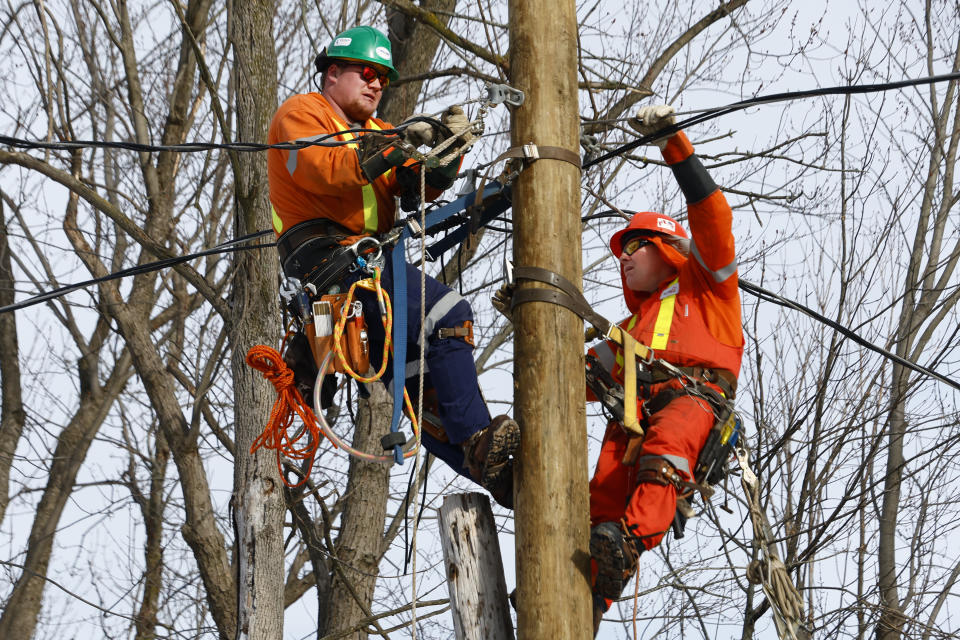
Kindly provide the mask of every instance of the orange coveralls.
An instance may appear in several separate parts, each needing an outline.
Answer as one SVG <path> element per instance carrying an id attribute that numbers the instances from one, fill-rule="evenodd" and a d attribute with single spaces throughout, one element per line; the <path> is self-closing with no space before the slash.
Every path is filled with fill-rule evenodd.
<path id="1" fill-rule="evenodd" d="M 689 225 L 692 237 L 689 258 L 679 263 L 677 276 L 665 282 L 653 293 L 639 293 L 628 289 L 621 269 L 625 301 L 632 315 L 619 324 L 636 339 L 654 350 L 657 358 L 679 366 L 723 369 L 738 375 L 743 351 L 743 338 L 731 209 L 726 200 L 701 165 L 683 131 L 670 138 L 663 152 L 687 199 Z M 670 528 L 676 510 L 677 490 L 672 486 L 637 481 L 635 467 L 622 464 L 629 437 L 618 421 L 608 424 L 590 489 L 591 525 L 624 520 L 629 531 L 640 538 L 646 550 L 655 547 Z M 646 435 L 640 455 L 665 457 L 687 481 L 714 422 L 713 412 L 704 400 L 682 394 L 643 423 Z M 606 342 L 591 350 L 619 382 L 623 382 L 623 352 L 614 342 Z M 673 380 L 650 385 L 648 399 L 666 387 L 680 387 L 679 382 Z M 662 254 L 673 250 L 654 239 Z M 642 415 L 642 399 L 638 401 L 638 415 Z"/>

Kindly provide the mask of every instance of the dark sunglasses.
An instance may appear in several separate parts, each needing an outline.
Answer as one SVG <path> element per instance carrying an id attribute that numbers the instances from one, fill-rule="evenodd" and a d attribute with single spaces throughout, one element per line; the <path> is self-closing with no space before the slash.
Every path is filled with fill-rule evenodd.
<path id="1" fill-rule="evenodd" d="M 390 81 L 388 75 L 384 73 L 380 73 L 377 69 L 369 65 L 355 64 L 348 64 L 343 66 L 346 68 L 359 68 L 359 75 L 365 82 L 370 83 L 375 80 L 379 80 L 381 87 L 386 88 L 389 84 Z"/>
<path id="2" fill-rule="evenodd" d="M 636 236 L 626 241 L 626 242 L 622 247 L 622 255 L 630 256 L 642 247 L 652 244 L 654 243 L 649 238 L 638 236 Z"/>

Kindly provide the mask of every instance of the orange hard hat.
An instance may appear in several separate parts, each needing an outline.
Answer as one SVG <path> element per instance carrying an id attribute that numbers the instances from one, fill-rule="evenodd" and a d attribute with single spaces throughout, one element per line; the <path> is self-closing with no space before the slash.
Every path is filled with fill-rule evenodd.
<path id="1" fill-rule="evenodd" d="M 627 234 L 634 235 L 634 232 L 645 232 L 685 239 L 690 237 L 678 222 L 668 215 L 654 212 L 639 212 L 633 215 L 627 227 L 615 233 L 610 239 L 610 247 L 614 255 L 619 258 L 622 252 L 623 240 Z"/>

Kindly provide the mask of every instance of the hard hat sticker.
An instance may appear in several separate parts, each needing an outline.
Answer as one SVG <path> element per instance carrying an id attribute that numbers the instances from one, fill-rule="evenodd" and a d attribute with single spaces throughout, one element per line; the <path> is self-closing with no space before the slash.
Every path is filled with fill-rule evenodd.
<path id="1" fill-rule="evenodd" d="M 336 47 L 343 46 L 348 46 L 352 43 L 352 38 L 348 37 L 340 37 L 342 38 L 337 38 L 334 42 L 332 46 Z"/>
<path id="2" fill-rule="evenodd" d="M 657 218 L 657 227 L 665 229 L 672 233 L 676 232 L 676 227 L 675 222 L 669 219 L 665 218 Z"/>
<path id="3" fill-rule="evenodd" d="M 378 46 L 375 50 L 376 53 L 379 58 L 390 61 L 391 57 L 391 52 L 387 48 L 382 46 Z"/>

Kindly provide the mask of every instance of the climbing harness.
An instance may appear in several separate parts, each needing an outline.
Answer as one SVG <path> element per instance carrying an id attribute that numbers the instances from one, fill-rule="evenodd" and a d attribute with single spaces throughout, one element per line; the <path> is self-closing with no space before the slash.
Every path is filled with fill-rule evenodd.
<path id="1" fill-rule="evenodd" d="M 724 479 L 733 448 L 742 439 L 743 425 L 733 408 L 737 379 L 727 372 L 701 367 L 686 367 L 674 365 L 655 356 L 655 351 L 635 340 L 629 333 L 600 315 L 588 304 L 576 286 L 558 274 L 538 267 L 514 267 L 506 263 L 507 282 L 494 297 L 494 306 L 510 319 L 516 306 L 529 302 L 546 302 L 567 308 L 592 325 L 585 333 L 585 341 L 591 341 L 602 337 L 619 345 L 623 351 L 624 385 L 619 385 L 597 356 L 587 355 L 585 365 L 586 383 L 596 398 L 610 411 L 612 418 L 633 435 L 627 455 L 638 452 L 644 433 L 637 411 L 638 387 L 673 380 L 679 381 L 679 386 L 664 389 L 643 401 L 643 420 L 648 418 L 682 395 L 690 395 L 705 400 L 715 415 L 715 421 L 692 473 L 693 481 L 684 480 L 665 458 L 650 456 L 637 461 L 638 473 L 651 481 L 675 486 L 678 491 L 678 507 L 673 526 L 675 537 L 682 538 L 685 522 L 694 513 L 690 503 L 696 491 L 707 501 L 714 492 L 711 487 Z M 528 280 L 548 284 L 550 288 L 517 288 L 518 280 Z"/>
<path id="2" fill-rule="evenodd" d="M 435 260 L 468 236 L 467 224 L 477 220 L 484 225 L 510 207 L 509 179 L 499 178 L 449 203 L 428 212 L 422 207 L 420 221 L 411 216 L 381 237 L 366 236 L 351 245 L 342 244 L 348 233 L 330 220 L 314 220 L 292 227 L 277 241 L 285 273 L 304 273 L 303 281 L 288 276 L 281 293 L 283 308 L 292 312 L 295 323 L 308 340 L 317 370 L 313 388 L 314 419 L 331 442 L 353 455 L 369 460 L 402 462 L 406 458 L 416 454 L 419 437 L 419 425 L 402 381 L 405 380 L 407 322 L 405 240 L 412 237 L 421 237 L 425 259 Z M 390 432 L 381 439 L 381 444 L 392 456 L 356 451 L 335 434 L 323 415 L 323 380 L 326 373 L 343 372 L 361 384 L 380 379 L 385 372 L 390 351 L 393 357 L 394 405 Z M 385 331 L 384 351 L 379 371 L 369 377 L 364 376 L 370 361 L 369 346 L 360 305 L 353 297 L 356 286 L 376 292 Z M 395 309 L 390 306 L 391 298 L 379 285 L 385 248 L 393 248 L 390 253 Z M 445 156 L 438 156 L 445 149 L 437 147 L 421 159 L 425 167 L 440 166 L 452 155 L 462 154 L 473 138 Z M 457 337 L 473 344 L 473 326 L 466 323 L 458 327 L 441 328 L 437 334 L 442 338 Z M 345 295 L 336 291 L 337 285 L 348 272 L 362 270 L 372 277 L 356 281 Z M 398 426 L 404 413 L 411 420 L 415 435 L 409 442 Z M 457 141 L 459 135 L 483 120 L 482 116 L 459 131 L 451 131 L 447 142 Z M 425 238 L 452 229 L 445 237 L 427 247 Z M 435 431 L 440 420 L 431 420 L 431 432 Z M 421 203 L 424 177 L 421 172 Z"/>

